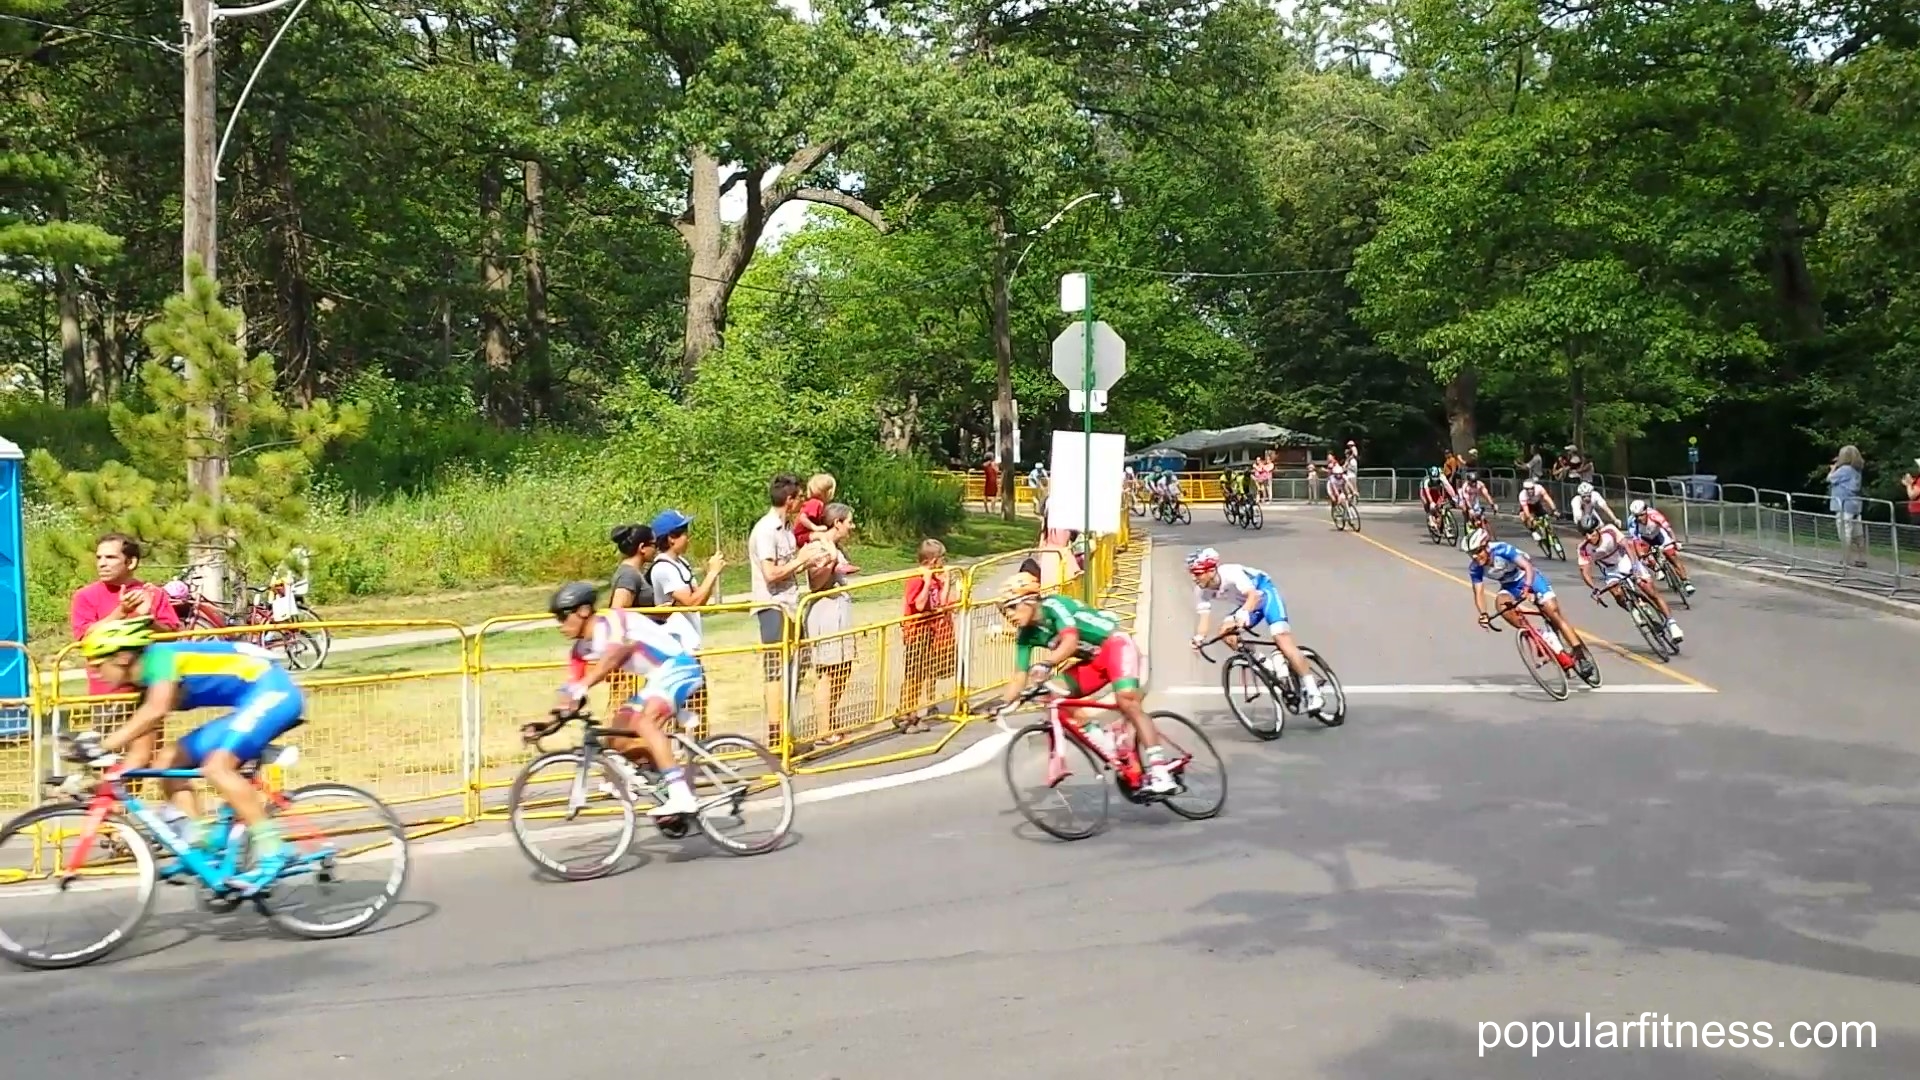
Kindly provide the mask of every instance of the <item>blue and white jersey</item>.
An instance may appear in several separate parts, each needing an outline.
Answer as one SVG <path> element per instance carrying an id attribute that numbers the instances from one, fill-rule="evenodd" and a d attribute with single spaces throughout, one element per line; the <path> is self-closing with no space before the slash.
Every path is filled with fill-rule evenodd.
<path id="1" fill-rule="evenodd" d="M 1528 557 L 1508 542 L 1493 542 L 1488 549 L 1492 560 L 1484 567 L 1479 561 L 1470 559 L 1469 566 L 1470 580 L 1477 585 L 1490 577 L 1503 587 L 1525 582 L 1532 568 Z"/>
<path id="2" fill-rule="evenodd" d="M 1218 567 L 1219 585 L 1211 590 L 1195 585 L 1196 610 L 1203 614 L 1209 613 L 1216 600 L 1223 599 L 1236 607 L 1244 606 L 1247 597 L 1258 591 L 1269 600 L 1278 595 L 1278 590 L 1270 578 L 1265 572 L 1238 564 L 1221 563 Z"/>

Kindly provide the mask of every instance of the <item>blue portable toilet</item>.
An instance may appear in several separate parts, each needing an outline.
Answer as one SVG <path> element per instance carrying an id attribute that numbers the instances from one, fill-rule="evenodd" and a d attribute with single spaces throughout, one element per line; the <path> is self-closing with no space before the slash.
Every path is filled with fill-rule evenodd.
<path id="1" fill-rule="evenodd" d="M 30 714 L 26 703 L 32 691 L 27 650 L 26 586 L 23 481 L 24 454 L 17 444 L 0 437 L 0 642 L 13 644 L 0 646 L 0 738 L 20 737 L 29 734 Z"/>

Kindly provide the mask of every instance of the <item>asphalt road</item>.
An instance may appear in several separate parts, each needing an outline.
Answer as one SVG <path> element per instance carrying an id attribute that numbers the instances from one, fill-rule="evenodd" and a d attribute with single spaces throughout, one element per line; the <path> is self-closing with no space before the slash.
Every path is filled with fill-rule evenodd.
<path id="1" fill-rule="evenodd" d="M 1200 824 L 1128 807 L 1106 835 L 1071 845 L 1040 839 L 1014 815 L 998 768 L 801 809 L 796 844 L 755 860 L 707 856 L 700 844 L 649 843 L 646 862 L 608 881 L 577 885 L 541 883 L 512 848 L 422 857 L 404 907 L 378 932 L 345 942 L 298 943 L 263 936 L 252 917 L 183 914 L 178 896 L 127 956 L 76 973 L 0 973 L 8 1080 L 289 1076 L 363 1079 L 605 1076 L 615 1070 L 779 1078 L 1109 1078 L 1123 1071 L 1240 1078 L 1911 1078 L 1920 1065 L 1920 739 L 1908 673 L 1920 625 L 1770 586 L 1704 573 L 1683 656 L 1671 666 L 1600 653 L 1609 691 L 1551 704 L 1527 682 L 1510 639 L 1474 627 L 1460 555 L 1423 543 L 1414 517 L 1369 516 L 1366 538 L 1334 534 L 1319 514 L 1279 511 L 1251 535 L 1202 510 L 1199 524 L 1162 534 L 1154 581 L 1154 703 L 1201 718 L 1228 760 L 1232 787 L 1226 815 Z M 1297 630 L 1357 689 L 1345 728 L 1296 723 L 1279 743 L 1254 744 L 1223 713 L 1212 669 L 1184 649 L 1192 607 L 1178 559 L 1196 541 L 1270 571 L 1283 586 Z M 1784 1043 L 1794 1021 L 1873 1022 L 1872 1049 L 1496 1049 L 1479 1056 L 1484 1022 L 1633 1020 L 1646 1011 L 1678 1021 L 1765 1024 Z M 1564 590 L 1579 626 L 1627 641 L 1626 617 Z"/>

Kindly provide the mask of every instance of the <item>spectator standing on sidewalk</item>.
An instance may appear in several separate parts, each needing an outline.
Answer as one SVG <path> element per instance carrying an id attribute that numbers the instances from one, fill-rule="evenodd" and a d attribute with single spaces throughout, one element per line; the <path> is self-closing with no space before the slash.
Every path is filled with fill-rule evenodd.
<path id="1" fill-rule="evenodd" d="M 651 608 L 656 606 L 655 595 L 650 583 L 649 569 L 657 554 L 656 537 L 650 527 L 643 524 L 631 523 L 616 526 L 611 532 L 610 539 L 622 557 L 613 574 L 609 607 L 614 609 L 629 608 Z"/>
<path id="2" fill-rule="evenodd" d="M 1268 450 L 1256 459 L 1251 468 L 1254 490 L 1254 497 L 1257 503 L 1264 506 L 1270 498 L 1275 464 L 1273 450 Z"/>
<path id="3" fill-rule="evenodd" d="M 902 636 L 905 658 L 902 701 L 903 717 L 896 723 L 904 732 L 923 731 L 935 710 L 931 701 L 941 682 L 956 674 L 957 650 L 953 611 L 956 588 L 953 572 L 945 567 L 946 548 L 936 539 L 925 539 L 918 549 L 918 575 L 908 578 L 905 584 Z"/>
<path id="4" fill-rule="evenodd" d="M 835 592 L 847 583 L 848 566 L 843 551 L 855 526 L 849 505 L 831 502 L 824 510 L 824 531 L 811 546 L 817 552 L 807 568 L 809 594 L 831 594 L 810 599 L 805 616 L 808 662 L 817 671 L 813 699 L 814 734 L 818 744 L 830 745 L 842 739 L 835 716 L 847 689 L 857 655 L 857 643 L 853 628 L 853 599 L 847 592 Z"/>
<path id="5" fill-rule="evenodd" d="M 142 550 L 138 541 L 121 533 L 111 533 L 98 538 L 95 550 L 96 581 L 76 591 L 70 602 L 70 626 L 74 641 L 80 640 L 93 625 L 106 619 L 150 618 L 158 630 L 179 631 L 182 627 L 179 616 L 160 588 L 140 581 L 137 576 Z M 88 695 L 113 694 L 115 685 L 96 679 L 89 670 Z"/>
<path id="6" fill-rule="evenodd" d="M 1848 445 L 1841 448 L 1831 464 L 1827 477 L 1831 511 L 1835 514 L 1838 531 L 1845 557 L 1853 566 L 1865 568 L 1867 548 L 1865 531 L 1862 521 L 1862 494 L 1864 483 L 1864 460 L 1856 446 Z"/>
<path id="7" fill-rule="evenodd" d="M 1901 477 L 1907 503 L 1909 523 L 1920 526 L 1920 472 L 1909 471 Z M 1920 467 L 1920 458 L 1915 458 L 1915 465 Z"/>
<path id="8" fill-rule="evenodd" d="M 649 584 L 659 607 L 698 608 L 710 602 L 726 564 L 723 555 L 717 551 L 708 558 L 704 574 L 696 584 L 694 570 L 685 556 L 691 542 L 690 528 L 693 521 L 677 509 L 669 509 L 660 513 L 652 522 L 651 531 L 660 544 L 660 554 L 649 567 Z M 695 610 L 680 613 L 691 622 L 697 632 L 701 629 L 701 615 Z"/>
<path id="9" fill-rule="evenodd" d="M 800 479 L 792 473 L 777 474 L 769 484 L 770 510 L 752 527 L 748 542 L 750 597 L 763 649 L 764 691 L 769 722 L 780 727 L 786 723 L 787 680 L 788 670 L 776 648 L 786 639 L 789 627 L 797 617 L 800 575 L 821 552 L 813 543 L 801 548 L 791 527 L 800 510 Z"/>

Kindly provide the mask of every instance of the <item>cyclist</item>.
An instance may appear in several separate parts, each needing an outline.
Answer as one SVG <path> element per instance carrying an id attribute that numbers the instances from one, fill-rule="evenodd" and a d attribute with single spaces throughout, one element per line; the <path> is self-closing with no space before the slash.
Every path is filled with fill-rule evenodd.
<path id="1" fill-rule="evenodd" d="M 1269 626 L 1274 642 L 1298 680 L 1309 713 L 1318 715 L 1325 706 L 1317 681 L 1290 632 L 1284 601 L 1277 586 L 1265 572 L 1238 564 L 1222 564 L 1216 549 L 1203 548 L 1189 554 L 1186 564 L 1194 580 L 1198 622 L 1193 641 L 1196 648 L 1207 640 L 1213 601 L 1222 597 L 1238 608 L 1221 623 L 1229 645 L 1238 648 L 1237 631 L 1242 628 L 1252 630 L 1264 623 Z"/>
<path id="2" fill-rule="evenodd" d="M 1327 459 L 1327 473 L 1326 490 L 1330 502 L 1343 503 L 1350 501 L 1350 493 L 1346 469 L 1342 461 L 1329 452 Z"/>
<path id="3" fill-rule="evenodd" d="M 1493 534 L 1491 519 L 1495 506 L 1493 498 L 1482 474 L 1470 465 L 1462 469 L 1458 477 L 1458 499 L 1469 529 L 1482 528 Z"/>
<path id="4" fill-rule="evenodd" d="M 645 677 L 642 687 L 615 712 L 615 726 L 637 731 L 640 747 L 631 746 L 631 740 L 616 739 L 616 748 L 631 759 L 642 747 L 652 762 L 663 765 L 661 774 L 668 798 L 647 813 L 658 818 L 698 813 L 699 806 L 661 726 L 676 717 L 704 681 L 704 671 L 695 653 L 701 639 L 698 631 L 684 613 L 676 612 L 660 622 L 629 609 L 615 609 L 596 616 L 598 600 L 597 585 L 582 581 L 562 586 L 550 597 L 549 612 L 558 620 L 561 633 L 572 643 L 569 650 L 570 680 L 560 690 L 555 715 L 577 714 L 591 689 L 618 671 Z"/>
<path id="5" fill-rule="evenodd" d="M 1079 661 L 1063 675 L 1073 696 L 1084 698 L 1111 686 L 1120 715 L 1133 726 L 1146 772 L 1144 791 L 1162 795 L 1179 793 L 1180 786 L 1171 773 L 1159 733 L 1142 706 L 1141 657 L 1132 637 L 1120 629 L 1118 617 L 1060 595 L 1042 596 L 1039 580 L 1029 573 L 1017 572 L 1001 592 L 1000 612 L 1016 629 L 1016 673 L 1006 688 L 1002 702 L 1010 704 L 1025 690 L 1053 679 L 1059 666 L 1071 658 Z"/>
<path id="6" fill-rule="evenodd" d="M 1162 472 L 1162 499 L 1169 504 L 1176 506 L 1183 500 L 1178 476 L 1170 471 Z"/>
<path id="7" fill-rule="evenodd" d="M 1643 596 L 1650 600 L 1665 619 L 1667 634 L 1675 644 L 1684 640 L 1684 635 L 1644 565 L 1635 556 L 1633 546 L 1617 526 L 1603 523 L 1598 515 L 1590 513 L 1576 525 L 1585 537 L 1577 555 L 1581 575 L 1598 602 L 1601 591 L 1612 592 L 1617 602 L 1622 599 L 1618 590 L 1622 584 L 1631 581 Z M 1592 568 L 1596 563 L 1604 573 L 1603 584 L 1595 585 Z"/>
<path id="8" fill-rule="evenodd" d="M 1532 532 L 1541 522 L 1547 522 L 1550 529 L 1551 516 L 1557 509 L 1547 488 L 1535 478 L 1529 477 L 1522 485 L 1519 500 L 1519 513 L 1525 528 Z"/>
<path id="9" fill-rule="evenodd" d="M 1583 521 L 1587 516 L 1597 514 L 1614 526 L 1618 527 L 1620 523 L 1602 495 L 1598 492 L 1590 482 L 1582 482 L 1578 486 L 1568 509 L 1571 518 L 1576 522 Z"/>
<path id="10" fill-rule="evenodd" d="M 1644 500 L 1635 499 L 1629 505 L 1629 535 L 1638 545 L 1637 554 L 1644 555 L 1656 547 L 1679 575 L 1684 593 L 1690 596 L 1696 592 L 1679 558 L 1677 535 L 1664 515 Z"/>
<path id="11" fill-rule="evenodd" d="M 1545 575 L 1535 568 L 1528 556 L 1509 543 L 1495 542 L 1484 529 L 1475 529 L 1466 541 L 1470 556 L 1469 573 L 1478 624 L 1491 628 L 1492 615 L 1485 610 L 1485 582 L 1490 576 L 1497 586 L 1496 599 L 1500 612 L 1507 622 L 1517 627 L 1523 624 L 1512 608 L 1530 597 L 1573 654 L 1583 677 L 1592 677 L 1593 662 L 1588 649 L 1564 614 Z M 1558 648 L 1560 644 L 1549 631 L 1548 643 Z"/>
<path id="12" fill-rule="evenodd" d="M 1437 533 L 1441 527 L 1441 515 L 1445 507 L 1453 501 L 1455 497 L 1451 486 L 1440 466 L 1430 466 L 1420 485 L 1419 496 L 1427 517 L 1429 528 Z"/>
<path id="13" fill-rule="evenodd" d="M 80 651 L 98 678 L 121 691 L 138 690 L 142 697 L 131 719 L 107 736 L 89 730 L 75 735 L 68 758 L 97 765 L 111 764 L 115 754 L 124 769 L 146 768 L 153 760 L 163 724 L 171 713 L 206 708 L 228 709 L 159 751 L 157 768 L 198 770 L 246 825 L 256 864 L 229 884 L 243 895 L 255 895 L 277 879 L 291 856 L 278 823 L 270 817 L 266 799 L 239 771 L 257 759 L 270 742 L 304 721 L 304 697 L 288 672 L 266 650 L 250 643 L 216 640 L 157 642 L 149 619 L 98 622 L 81 638 Z M 203 842 L 198 799 L 189 779 L 162 780 L 169 804 L 159 813 L 189 846 Z"/>

